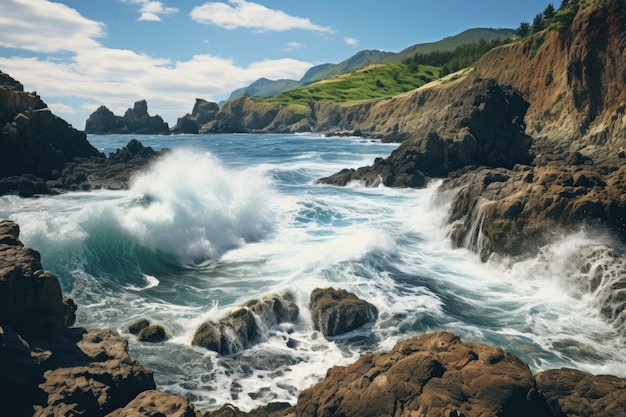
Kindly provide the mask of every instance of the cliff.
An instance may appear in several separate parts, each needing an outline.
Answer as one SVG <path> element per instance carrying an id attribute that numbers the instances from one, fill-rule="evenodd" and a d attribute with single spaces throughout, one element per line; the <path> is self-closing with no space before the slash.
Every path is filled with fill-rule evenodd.
<path id="1" fill-rule="evenodd" d="M 89 134 L 169 134 L 169 126 L 159 115 L 149 116 L 147 109 L 147 103 L 144 99 L 134 103 L 133 109 L 129 108 L 123 116 L 117 116 L 104 106 L 100 106 L 95 112 L 91 114 L 86 122 L 85 132 Z"/>

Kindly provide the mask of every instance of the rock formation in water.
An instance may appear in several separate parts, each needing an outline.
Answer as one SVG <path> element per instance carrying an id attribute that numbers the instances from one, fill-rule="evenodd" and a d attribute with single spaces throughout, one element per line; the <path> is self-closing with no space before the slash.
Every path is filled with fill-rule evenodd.
<path id="1" fill-rule="evenodd" d="M 148 114 L 146 100 L 141 100 L 134 103 L 133 109 L 129 108 L 123 116 L 117 116 L 104 106 L 100 106 L 95 112 L 91 114 L 86 122 L 85 128 L 85 132 L 89 134 L 153 134 L 166 135 L 170 133 L 168 124 L 158 115 L 152 116 Z"/>
<path id="2" fill-rule="evenodd" d="M 378 309 L 372 304 L 359 298 L 354 294 L 342 289 L 326 288 L 315 288 L 311 294 L 309 307 L 314 329 L 322 332 L 325 337 L 338 336 L 359 328 L 368 323 L 375 322 L 378 316 Z"/>
<path id="3" fill-rule="evenodd" d="M 219 107 L 216 103 L 207 101 L 203 99 L 197 98 L 191 114 L 187 114 L 181 118 L 179 118 L 176 125 L 172 128 L 171 133 L 176 134 L 196 134 L 204 131 L 204 126 L 209 123 L 215 120 L 216 116 L 219 111 Z"/>

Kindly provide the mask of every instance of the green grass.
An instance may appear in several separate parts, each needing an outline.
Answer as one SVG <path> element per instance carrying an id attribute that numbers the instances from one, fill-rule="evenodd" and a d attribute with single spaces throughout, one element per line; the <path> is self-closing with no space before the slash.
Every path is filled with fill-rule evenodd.
<path id="1" fill-rule="evenodd" d="M 545 40 L 545 33 L 541 34 L 543 35 L 537 37 L 534 42 L 529 52 L 529 59 L 533 59 L 543 44 Z"/>
<path id="2" fill-rule="evenodd" d="M 305 86 L 299 87 L 266 99 L 267 101 L 275 103 L 310 103 L 311 101 L 328 100 L 335 102 L 351 102 L 384 98 L 410 91 L 438 78 L 440 70 L 438 67 L 422 65 L 417 71 L 411 72 L 405 64 L 393 62 L 382 64 L 375 64 L 349 73 L 343 74 Z"/>

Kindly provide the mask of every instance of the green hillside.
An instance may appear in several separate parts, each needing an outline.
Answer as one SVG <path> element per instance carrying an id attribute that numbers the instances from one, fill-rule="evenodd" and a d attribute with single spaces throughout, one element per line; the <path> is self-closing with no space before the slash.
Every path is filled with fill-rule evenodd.
<path id="1" fill-rule="evenodd" d="M 300 82 L 294 80 L 284 79 L 274 81 L 266 78 L 261 78 L 248 86 L 243 88 L 238 89 L 232 92 L 227 101 L 243 95 L 247 93 L 251 96 L 267 97 L 272 96 L 299 86 Z"/>
<path id="2" fill-rule="evenodd" d="M 319 100 L 328 100 L 336 102 L 342 102 L 357 101 L 389 97 L 415 89 L 439 77 L 439 68 L 431 66 L 420 65 L 418 71 L 411 71 L 407 65 L 396 62 L 391 63 L 377 64 L 339 75 L 308 85 L 296 88 L 266 99 L 270 103 L 298 103 L 303 104 Z"/>
<path id="3" fill-rule="evenodd" d="M 326 79 L 340 74 L 349 72 L 370 65 L 386 61 L 386 60 L 395 55 L 394 53 L 375 50 L 364 50 L 345 60 L 338 64 L 327 66 L 323 69 L 312 74 L 306 75 L 300 80 L 301 84 L 305 84 Z"/>

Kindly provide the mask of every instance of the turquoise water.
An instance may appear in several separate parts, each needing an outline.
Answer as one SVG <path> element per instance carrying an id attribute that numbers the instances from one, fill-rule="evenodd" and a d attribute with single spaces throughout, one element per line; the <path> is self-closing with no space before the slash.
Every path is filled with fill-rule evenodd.
<path id="1" fill-rule="evenodd" d="M 582 232 L 561 238 L 536 258 L 514 264 L 503 262 L 482 263 L 473 252 L 452 248 L 446 237 L 446 201 L 436 197 L 437 181 L 424 190 L 368 189 L 356 184 L 342 188 L 314 184 L 316 179 L 346 168 L 371 164 L 375 157 L 386 156 L 397 146 L 358 138 L 321 137 L 314 135 L 186 135 L 138 137 L 144 145 L 175 150 L 137 177 L 128 191 L 100 191 L 30 199 L 8 196 L 0 197 L 0 217 L 16 220 L 21 226 L 23 242 L 41 252 L 44 267 L 58 276 L 65 291 L 79 304 L 77 325 L 88 327 L 115 327 L 128 337 L 132 354 L 154 370 L 159 388 L 190 396 L 200 407 L 213 408 L 229 402 L 248 410 L 269 401 L 296 401 L 298 392 L 322 378 L 331 365 L 352 363 L 363 352 L 388 349 L 401 338 L 441 328 L 457 332 L 464 339 L 496 344 L 509 349 L 528 362 L 534 371 L 563 366 L 626 376 L 626 357 L 621 336 L 600 314 L 595 296 L 579 291 L 580 274 L 572 266 L 586 247 L 602 243 Z M 300 322 L 266 328 L 259 343 L 237 355 L 224 357 L 190 346 L 191 337 L 201 322 L 219 317 L 248 299 L 268 293 L 291 291 L 300 307 Z M 377 305 L 380 319 L 373 325 L 329 341 L 314 332 L 308 315 L 308 298 L 314 287 L 342 287 Z M 125 324 L 141 316 L 166 325 L 174 336 L 168 342 L 156 345 L 141 344 L 125 332 Z M 90 143 L 107 153 L 125 145 L 133 135 L 89 136 Z"/>

